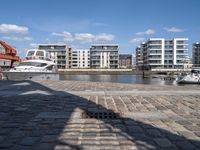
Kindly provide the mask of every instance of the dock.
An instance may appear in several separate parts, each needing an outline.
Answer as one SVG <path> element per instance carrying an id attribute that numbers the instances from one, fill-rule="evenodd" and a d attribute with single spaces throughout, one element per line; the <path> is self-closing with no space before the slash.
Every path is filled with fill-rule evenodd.
<path id="1" fill-rule="evenodd" d="M 71 81 L 10 81 L 2 80 L 0 83 L 0 149 L 19 150 L 109 150 L 145 150 L 154 149 L 173 150 L 184 149 L 188 150 L 195 149 L 200 149 L 200 85 L 175 86 L 161 85 L 123 84 L 119 83 L 97 82 Z"/>

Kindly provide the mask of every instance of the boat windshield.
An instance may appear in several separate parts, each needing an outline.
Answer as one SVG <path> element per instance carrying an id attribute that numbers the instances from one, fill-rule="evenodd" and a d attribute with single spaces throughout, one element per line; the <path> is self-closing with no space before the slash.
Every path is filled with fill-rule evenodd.
<path id="1" fill-rule="evenodd" d="M 200 74 L 200 70 L 191 70 L 191 73 L 194 74 Z"/>
<path id="2" fill-rule="evenodd" d="M 32 62 L 22 62 L 18 65 L 21 66 L 30 66 L 39 67 L 43 67 L 47 65 L 46 63 Z"/>

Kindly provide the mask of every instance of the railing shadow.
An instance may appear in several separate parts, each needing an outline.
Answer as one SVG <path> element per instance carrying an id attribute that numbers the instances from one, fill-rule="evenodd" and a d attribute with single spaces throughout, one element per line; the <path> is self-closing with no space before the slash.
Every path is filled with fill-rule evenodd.
<path id="1" fill-rule="evenodd" d="M 153 126 L 144 122 L 124 117 L 117 113 L 111 110 L 109 110 L 103 106 L 85 98 L 76 95 L 61 91 L 55 91 L 36 82 L 30 81 L 17 82 L 11 81 L 0 81 L 0 149 L 75 149 L 79 150 L 92 148 L 93 149 L 103 146 L 112 146 L 116 149 L 121 146 L 134 145 L 139 149 L 200 149 L 200 140 L 188 139 L 182 136 L 173 133 L 164 129 Z M 89 121 L 90 126 L 95 126 L 95 123 L 98 122 L 98 128 L 92 128 L 85 131 L 83 129 L 84 121 Z M 103 143 L 97 141 L 104 135 L 113 135 L 117 138 L 111 139 L 105 139 Z M 80 136 L 83 140 L 85 136 L 89 136 L 90 137 L 86 143 L 80 141 Z M 121 142 L 121 144 L 116 143 L 115 139 Z M 69 127 L 73 125 L 73 129 Z M 152 133 L 147 132 L 152 130 Z"/>

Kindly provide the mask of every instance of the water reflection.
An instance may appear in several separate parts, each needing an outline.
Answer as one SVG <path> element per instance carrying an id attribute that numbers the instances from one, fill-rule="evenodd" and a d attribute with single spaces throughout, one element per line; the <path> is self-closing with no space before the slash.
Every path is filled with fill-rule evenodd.
<path id="1" fill-rule="evenodd" d="M 123 83 L 127 83 L 144 84 L 148 84 L 165 85 L 176 85 L 176 82 L 173 80 L 163 80 L 160 78 L 144 78 L 140 75 L 61 75 L 60 78 L 62 80 L 72 80 L 83 81 L 100 82 L 108 82 Z"/>

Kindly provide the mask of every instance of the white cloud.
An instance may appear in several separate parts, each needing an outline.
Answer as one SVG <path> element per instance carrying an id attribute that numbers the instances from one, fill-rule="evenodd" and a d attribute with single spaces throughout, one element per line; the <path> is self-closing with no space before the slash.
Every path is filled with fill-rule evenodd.
<path id="1" fill-rule="evenodd" d="M 63 41 L 67 42 L 68 41 L 74 41 L 72 34 L 69 32 L 63 31 L 65 32 L 60 33 L 54 32 L 50 35 L 63 37 Z"/>
<path id="2" fill-rule="evenodd" d="M 11 40 L 17 42 L 25 42 L 32 41 L 32 38 L 28 37 L 15 37 L 9 36 L 5 36 L 1 38 L 4 38 L 2 39 Z"/>
<path id="3" fill-rule="evenodd" d="M 0 32 L 5 33 L 16 33 L 23 34 L 28 33 L 28 29 L 29 31 L 28 27 L 15 25 L 13 24 L 1 24 L 0 27 Z"/>
<path id="4" fill-rule="evenodd" d="M 115 36 L 111 34 L 103 33 L 95 35 L 90 33 L 76 33 L 73 35 L 70 33 L 65 31 L 61 33 L 54 32 L 50 35 L 62 37 L 64 38 L 63 41 L 71 41 L 78 40 L 76 41 L 86 42 L 101 41 L 113 41 L 115 38 Z"/>
<path id="5" fill-rule="evenodd" d="M 179 28 L 173 27 L 167 28 L 169 27 L 165 27 L 164 30 L 166 30 L 168 32 L 183 32 L 184 30 Z"/>
<path id="6" fill-rule="evenodd" d="M 157 33 L 156 32 L 156 31 L 152 29 L 149 29 L 143 32 L 137 32 L 136 35 L 140 36 L 145 35 L 149 35 Z"/>
<path id="7" fill-rule="evenodd" d="M 138 44 L 145 41 L 147 39 L 140 37 L 142 38 L 134 38 L 130 40 L 130 43 Z"/>
<path id="8" fill-rule="evenodd" d="M 96 36 L 95 40 L 98 41 L 113 41 L 115 38 L 115 36 L 111 34 L 102 33 L 97 35 Z"/>
<path id="9" fill-rule="evenodd" d="M 81 41 L 90 42 L 94 40 L 95 36 L 93 34 L 87 33 L 76 33 L 75 35 L 75 39 Z"/>

